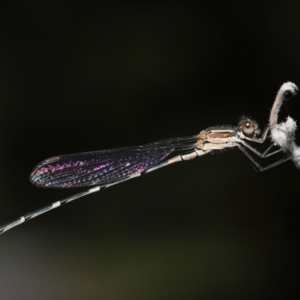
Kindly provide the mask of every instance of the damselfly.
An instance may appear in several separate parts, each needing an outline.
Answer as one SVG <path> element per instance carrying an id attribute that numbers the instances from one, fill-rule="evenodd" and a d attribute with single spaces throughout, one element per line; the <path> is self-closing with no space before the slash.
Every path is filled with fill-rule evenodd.
<path id="1" fill-rule="evenodd" d="M 261 135 L 258 123 L 249 118 L 244 118 L 235 126 L 227 126 L 211 127 L 194 136 L 167 139 L 140 146 L 74 154 L 56 156 L 45 160 L 36 166 L 30 176 L 31 182 L 38 187 L 59 188 L 84 187 L 94 186 L 86 191 L 75 194 L 30 213 L 0 227 L 0 235 L 10 229 L 58 207 L 89 194 L 97 192 L 102 189 L 145 174 L 177 162 L 186 161 L 212 152 L 234 147 L 238 147 L 247 157 L 258 171 L 264 171 L 280 164 L 292 158 L 290 152 L 281 145 L 274 152 L 270 151 L 278 142 L 273 135 L 278 128 L 277 117 L 281 105 L 288 92 L 293 94 L 297 92 L 297 87 L 291 83 L 287 83 L 282 86 L 277 95 L 271 112 L 270 123 Z M 286 156 L 264 167 L 249 153 L 261 158 L 267 158 L 282 151 L 287 152 Z M 261 143 L 265 142 L 270 130 L 273 142 L 264 152 L 260 152 L 248 142 Z"/>

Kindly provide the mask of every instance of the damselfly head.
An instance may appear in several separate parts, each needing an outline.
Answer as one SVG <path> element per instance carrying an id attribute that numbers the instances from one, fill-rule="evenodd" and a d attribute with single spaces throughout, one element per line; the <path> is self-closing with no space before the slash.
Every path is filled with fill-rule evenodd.
<path id="1" fill-rule="evenodd" d="M 257 122 L 248 118 L 244 118 L 239 122 L 238 126 L 240 131 L 247 137 L 253 138 L 260 134 L 260 132 L 261 132 Z"/>

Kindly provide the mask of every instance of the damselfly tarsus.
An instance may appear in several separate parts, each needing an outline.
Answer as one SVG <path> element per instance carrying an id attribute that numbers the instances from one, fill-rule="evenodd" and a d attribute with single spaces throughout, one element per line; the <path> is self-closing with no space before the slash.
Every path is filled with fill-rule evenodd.
<path id="1" fill-rule="evenodd" d="M 94 186 L 89 189 L 53 203 L 19 218 L 0 227 L 0 234 L 31 219 L 72 201 L 111 186 L 142 175 L 174 163 L 193 159 L 211 152 L 234 147 L 238 147 L 246 156 L 258 171 L 264 171 L 280 164 L 294 157 L 292 151 L 293 139 L 287 137 L 290 133 L 294 134 L 296 127 L 279 126 L 286 123 L 277 124 L 279 111 L 283 101 L 288 93 L 296 95 L 297 87 L 291 83 L 284 83 L 280 89 L 277 95 L 271 111 L 269 124 L 261 135 L 257 122 L 248 118 L 244 118 L 235 126 L 227 126 L 211 127 L 193 136 L 168 139 L 136 147 L 132 147 L 57 156 L 45 160 L 36 166 L 31 174 L 30 179 L 33 184 L 40 187 L 64 188 Z M 263 168 L 255 157 L 266 158 L 283 151 L 287 155 Z M 264 152 L 260 152 L 248 142 L 263 144 L 266 140 L 270 131 L 273 142 Z M 271 151 L 276 144 L 280 144 L 275 151 Z M 282 141 L 281 136 L 286 137 Z"/>

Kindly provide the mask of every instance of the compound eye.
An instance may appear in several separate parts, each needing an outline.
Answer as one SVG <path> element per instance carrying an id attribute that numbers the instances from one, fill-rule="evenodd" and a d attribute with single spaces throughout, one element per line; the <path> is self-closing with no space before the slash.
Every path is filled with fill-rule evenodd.
<path id="1" fill-rule="evenodd" d="M 255 133 L 256 128 L 256 124 L 255 122 L 250 120 L 251 119 L 246 119 L 248 120 L 244 120 L 240 122 L 240 127 L 242 131 L 246 136 L 250 137 L 254 135 Z"/>

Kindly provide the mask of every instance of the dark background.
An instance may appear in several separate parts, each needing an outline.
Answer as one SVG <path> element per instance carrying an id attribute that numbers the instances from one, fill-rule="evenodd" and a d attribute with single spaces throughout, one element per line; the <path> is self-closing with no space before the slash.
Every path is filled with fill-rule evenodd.
<path id="1" fill-rule="evenodd" d="M 85 1 L 1 1 L 0 8 L 0 180 L 0 221 L 5 223 L 35 209 L 80 191 L 41 189 L 32 186 L 28 179 L 32 168 L 44 158 L 62 154 L 138 145 L 166 138 L 195 134 L 211 125 L 226 124 L 235 125 L 243 114 L 254 117 L 264 127 L 267 123 L 272 102 L 280 85 L 288 79 L 300 85 L 300 6 L 298 1 L 201 1 L 196 5 L 187 2 L 177 3 L 127 2 L 107 4 Z M 242 153 L 235 149 L 216 155 L 208 155 L 190 162 L 174 165 L 74 202 L 14 229 L 0 237 L 0 299 L 146 299 L 298 299 L 299 295 L 300 171 L 290 162 L 263 173 L 256 173 Z M 292 112 L 296 119 L 297 107 Z"/>

